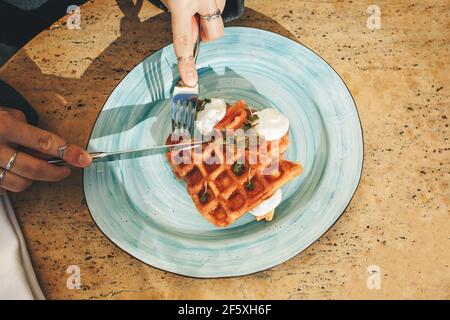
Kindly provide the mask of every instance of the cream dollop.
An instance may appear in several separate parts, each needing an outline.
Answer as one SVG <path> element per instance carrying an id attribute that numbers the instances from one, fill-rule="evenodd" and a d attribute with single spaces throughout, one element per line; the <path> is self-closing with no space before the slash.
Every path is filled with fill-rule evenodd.
<path id="1" fill-rule="evenodd" d="M 278 189 L 271 197 L 265 200 L 260 204 L 256 207 L 250 211 L 250 213 L 257 217 L 266 215 L 268 213 L 273 210 L 281 203 L 282 195 L 281 189 Z"/>
<path id="2" fill-rule="evenodd" d="M 196 126 L 200 133 L 204 135 L 210 134 L 213 130 L 215 125 L 222 120 L 226 113 L 227 106 L 224 100 L 218 98 L 214 98 L 210 100 L 212 101 L 205 104 L 204 109 L 197 114 L 196 122 Z"/>
<path id="3" fill-rule="evenodd" d="M 266 141 L 271 141 L 279 139 L 287 133 L 289 129 L 289 119 L 285 116 L 279 112 L 271 108 L 267 108 L 260 111 L 254 113 L 258 117 L 256 121 L 255 129 L 258 134 L 264 137 Z"/>

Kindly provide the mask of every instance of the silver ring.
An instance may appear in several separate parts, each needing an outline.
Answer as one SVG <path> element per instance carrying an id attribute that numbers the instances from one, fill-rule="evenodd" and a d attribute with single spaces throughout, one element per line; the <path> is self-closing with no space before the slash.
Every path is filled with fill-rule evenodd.
<path id="1" fill-rule="evenodd" d="M 0 184 L 3 182 L 5 175 L 8 171 L 6 169 L 2 169 L 4 170 L 0 173 Z"/>
<path id="2" fill-rule="evenodd" d="M 201 18 L 203 18 L 208 21 L 221 17 L 221 13 L 220 9 L 218 9 L 214 12 L 206 15 L 200 15 Z"/>
<path id="3" fill-rule="evenodd" d="M 71 145 L 67 143 L 67 144 L 64 145 L 58 148 L 59 154 L 59 158 L 62 159 L 63 159 L 64 155 L 64 151 Z"/>
<path id="4" fill-rule="evenodd" d="M 12 167 L 15 161 L 17 156 L 17 152 L 15 152 L 11 157 L 8 162 L 5 168 L 5 171 L 10 171 L 10 170 Z"/>
<path id="5" fill-rule="evenodd" d="M 177 57 L 177 62 L 182 64 L 186 64 L 191 61 L 194 61 L 194 57 L 192 56 L 188 56 L 190 57 L 185 58 L 187 57 Z"/>

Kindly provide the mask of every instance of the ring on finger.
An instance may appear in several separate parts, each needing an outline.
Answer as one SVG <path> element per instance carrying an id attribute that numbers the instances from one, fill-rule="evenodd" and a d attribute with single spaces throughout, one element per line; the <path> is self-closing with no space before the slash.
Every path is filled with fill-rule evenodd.
<path id="1" fill-rule="evenodd" d="M 191 61 L 194 61 L 194 57 L 192 56 L 188 56 L 190 57 L 185 58 L 187 57 L 177 57 L 177 59 L 178 63 L 185 64 L 186 64 Z"/>
<path id="2" fill-rule="evenodd" d="M 66 144 L 58 148 L 59 156 L 60 159 L 63 159 L 64 155 L 64 151 L 71 145 L 67 143 Z"/>
<path id="3" fill-rule="evenodd" d="M 3 169 L 1 173 L 0 174 L 0 183 L 1 185 L 3 181 L 5 176 L 8 171 L 9 170 Z"/>
<path id="4" fill-rule="evenodd" d="M 217 10 L 209 14 L 205 15 L 200 15 L 200 17 L 208 21 L 219 18 L 220 16 L 221 18 L 221 11 L 222 10 L 218 9 Z"/>
<path id="5" fill-rule="evenodd" d="M 14 152 L 14 153 L 11 157 L 7 163 L 6 168 L 5 166 L 5 171 L 10 171 L 10 170 L 14 164 L 15 161 L 17 156 L 17 152 Z"/>

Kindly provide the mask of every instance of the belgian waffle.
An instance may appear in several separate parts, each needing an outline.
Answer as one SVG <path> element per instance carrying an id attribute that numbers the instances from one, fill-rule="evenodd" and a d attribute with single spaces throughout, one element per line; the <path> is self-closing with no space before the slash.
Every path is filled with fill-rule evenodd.
<path id="1" fill-rule="evenodd" d="M 209 221 L 215 225 L 221 227 L 227 226 L 271 196 L 276 190 L 302 172 L 302 168 L 300 164 L 282 159 L 288 144 L 288 136 L 287 134 L 276 143 L 267 142 L 267 153 L 263 157 L 260 153 L 252 154 L 248 149 L 240 150 L 234 146 L 227 146 L 221 141 L 213 141 L 194 149 L 177 151 L 173 147 L 167 152 L 166 156 L 175 175 L 186 182 L 187 190 L 199 212 Z M 252 111 L 248 109 L 243 101 L 238 101 L 235 105 L 228 107 L 225 117 L 216 125 L 215 129 L 239 129 Z M 254 165 L 249 159 L 254 155 L 258 160 Z M 180 163 L 180 159 L 191 159 L 190 163 Z M 168 141 L 172 138 L 169 136 Z"/>

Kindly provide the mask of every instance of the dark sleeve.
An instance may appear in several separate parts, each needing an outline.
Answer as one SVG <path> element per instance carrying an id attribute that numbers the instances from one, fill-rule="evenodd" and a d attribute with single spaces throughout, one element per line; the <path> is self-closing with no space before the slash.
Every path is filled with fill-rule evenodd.
<path id="1" fill-rule="evenodd" d="M 38 116 L 37 114 L 23 96 L 21 95 L 4 81 L 0 80 L 0 107 L 12 108 L 20 110 L 25 114 L 27 120 L 30 124 L 37 125 L 38 120 Z"/>
<path id="2" fill-rule="evenodd" d="M 241 17 L 244 12 L 244 4 L 245 0 L 227 0 L 226 3 L 224 10 L 222 14 L 222 15 L 224 22 L 228 22 L 238 18 Z M 148 0 L 152 3 L 163 10 L 167 11 L 167 8 L 158 0 Z"/>
<path id="3" fill-rule="evenodd" d="M 228 22 L 239 18 L 243 15 L 244 11 L 244 1 L 246 0 L 227 0 L 226 3 L 223 14 L 222 14 L 224 22 Z"/>

